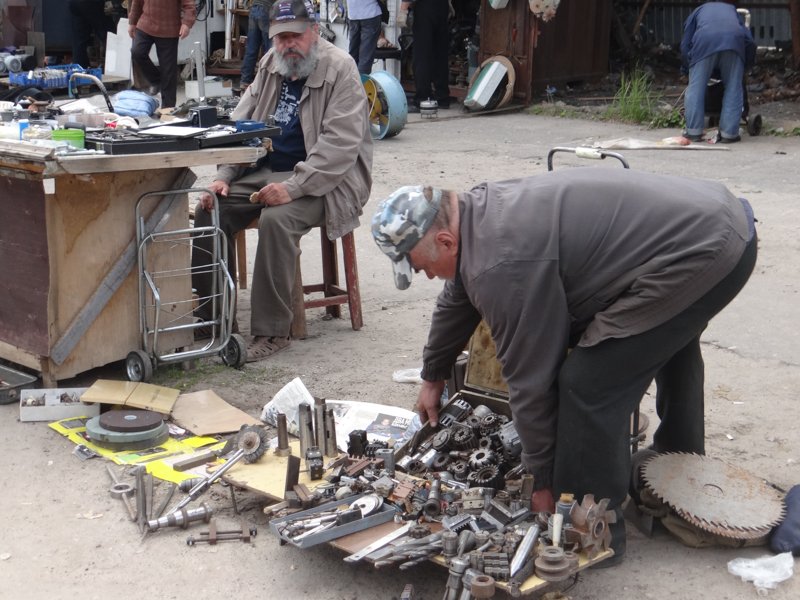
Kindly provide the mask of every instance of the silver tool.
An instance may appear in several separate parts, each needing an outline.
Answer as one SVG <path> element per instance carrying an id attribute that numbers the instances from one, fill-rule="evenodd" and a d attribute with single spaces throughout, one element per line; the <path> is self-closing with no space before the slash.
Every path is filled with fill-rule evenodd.
<path id="1" fill-rule="evenodd" d="M 409 521 L 400 528 L 393 531 L 369 544 L 360 550 L 342 559 L 346 562 L 357 562 L 375 551 L 387 545 L 391 542 L 401 537 L 407 533 L 415 523 L 413 521 Z"/>

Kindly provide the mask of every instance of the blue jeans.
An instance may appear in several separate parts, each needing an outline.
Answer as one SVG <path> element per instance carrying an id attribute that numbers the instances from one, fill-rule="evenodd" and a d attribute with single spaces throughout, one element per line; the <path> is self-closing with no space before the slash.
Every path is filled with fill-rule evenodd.
<path id="1" fill-rule="evenodd" d="M 381 30 L 381 15 L 369 19 L 355 20 L 349 21 L 349 53 L 357 63 L 359 74 L 371 74 L 374 55 Z"/>
<path id="2" fill-rule="evenodd" d="M 250 9 L 248 19 L 247 43 L 241 71 L 241 84 L 244 85 L 252 83 L 259 54 L 259 50 L 263 49 L 265 55 L 271 46 L 271 41 L 269 37 L 269 14 L 263 5 L 253 5 Z"/>
<path id="3" fill-rule="evenodd" d="M 719 69 L 724 88 L 719 128 L 722 136 L 726 138 L 736 138 L 739 134 L 739 125 L 742 117 L 744 97 L 743 92 L 744 62 L 735 51 L 722 51 L 711 55 L 695 63 L 689 70 L 689 82 L 685 96 L 686 133 L 690 135 L 702 135 L 704 128 L 706 87 L 715 69 Z"/>

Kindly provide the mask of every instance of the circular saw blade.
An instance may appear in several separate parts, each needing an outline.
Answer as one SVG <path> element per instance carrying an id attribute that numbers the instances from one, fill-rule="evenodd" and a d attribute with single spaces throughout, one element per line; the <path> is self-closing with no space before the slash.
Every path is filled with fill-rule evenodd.
<path id="1" fill-rule="evenodd" d="M 668 453 L 655 456 L 643 465 L 642 474 L 648 488 L 680 516 L 701 529 L 725 537 L 736 539 L 754 539 L 764 536 L 783 519 L 784 507 L 781 495 L 759 478 L 739 468 L 720 460 L 701 455 L 685 453 Z"/>

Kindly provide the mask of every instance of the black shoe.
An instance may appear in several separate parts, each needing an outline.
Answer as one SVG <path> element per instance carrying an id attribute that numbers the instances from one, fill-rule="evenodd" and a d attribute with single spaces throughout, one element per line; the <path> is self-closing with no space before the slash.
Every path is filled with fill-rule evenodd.
<path id="1" fill-rule="evenodd" d="M 716 143 L 728 144 L 735 143 L 741 141 L 741 136 L 737 135 L 736 137 L 730 138 L 724 137 L 720 134 L 718 134 L 716 139 Z"/>
<path id="2" fill-rule="evenodd" d="M 409 104 L 408 107 L 408 113 L 411 114 L 416 114 L 420 113 L 420 108 L 418 105 L 414 104 Z"/>
<path id="3" fill-rule="evenodd" d="M 703 141 L 704 137 L 703 134 L 689 134 L 685 132 L 682 135 L 683 137 L 688 139 L 693 142 L 698 142 Z"/>
<path id="4" fill-rule="evenodd" d="M 626 552 L 626 538 L 625 521 L 623 516 L 622 509 L 615 509 L 617 519 L 615 523 L 609 523 L 608 526 L 611 533 L 611 539 L 610 548 L 614 551 L 614 555 L 590 566 L 593 569 L 602 569 L 616 566 L 623 562 L 624 556 Z"/>

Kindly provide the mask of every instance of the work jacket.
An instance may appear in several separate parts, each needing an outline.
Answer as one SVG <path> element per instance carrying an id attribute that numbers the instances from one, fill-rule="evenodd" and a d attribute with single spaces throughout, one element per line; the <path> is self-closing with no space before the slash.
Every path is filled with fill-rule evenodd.
<path id="1" fill-rule="evenodd" d="M 623 338 L 645 332 L 671 319 L 707 293 L 731 271 L 741 257 L 751 233 L 744 205 L 720 183 L 616 169 L 574 168 L 527 178 L 480 185 L 459 196 L 459 259 L 456 279 L 447 281 L 437 301 L 423 358 L 422 378 L 429 381 L 447 380 L 453 363 L 482 317 L 490 327 L 509 392 L 510 405 L 523 449 L 522 460 L 539 480 L 548 482 L 553 458 L 558 397 L 557 382 L 559 370 L 571 346 L 595 346 L 610 338 Z"/>
<path id="2" fill-rule="evenodd" d="M 300 100 L 299 113 L 307 157 L 295 166 L 293 175 L 284 182 L 292 199 L 308 196 L 324 198 L 327 234 L 330 239 L 336 239 L 356 228 L 370 193 L 373 143 L 370 132 L 366 94 L 354 61 L 347 53 L 324 40 L 319 38 L 319 62 L 305 83 Z M 267 122 L 276 109 L 283 79 L 276 69 L 273 49 L 260 61 L 254 81 L 247 89 L 232 115 L 233 120 L 249 119 Z M 245 171 L 247 165 L 227 165 L 219 168 L 215 178 L 230 184 Z"/>

